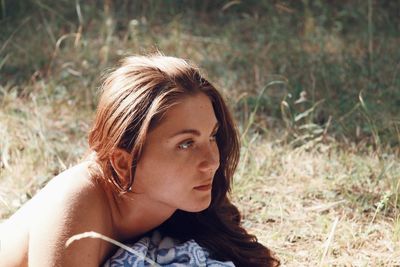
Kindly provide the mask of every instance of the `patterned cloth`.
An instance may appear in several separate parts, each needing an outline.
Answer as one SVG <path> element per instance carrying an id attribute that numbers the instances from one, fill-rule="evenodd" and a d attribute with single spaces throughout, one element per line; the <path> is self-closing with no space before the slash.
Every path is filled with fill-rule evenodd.
<path id="1" fill-rule="evenodd" d="M 197 244 L 193 239 L 183 243 L 180 243 L 169 237 L 162 237 L 158 231 L 154 231 L 151 236 L 144 237 L 134 244 L 126 246 L 134 250 L 130 252 L 121 248 L 110 258 L 106 262 L 102 267 L 135 267 L 160 266 L 169 267 L 198 266 L 225 267 L 234 267 L 233 262 L 223 262 L 214 260 L 209 258 L 209 252 Z"/>

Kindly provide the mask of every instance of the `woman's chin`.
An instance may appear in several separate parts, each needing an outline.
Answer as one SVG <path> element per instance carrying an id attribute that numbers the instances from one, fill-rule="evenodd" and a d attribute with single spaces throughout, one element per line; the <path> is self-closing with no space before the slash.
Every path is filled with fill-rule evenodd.
<path id="1" fill-rule="evenodd" d="M 189 212 L 200 212 L 206 209 L 210 206 L 211 202 L 211 197 L 209 198 L 204 200 L 200 202 L 198 202 L 190 207 L 186 207 L 183 209 L 182 210 Z"/>

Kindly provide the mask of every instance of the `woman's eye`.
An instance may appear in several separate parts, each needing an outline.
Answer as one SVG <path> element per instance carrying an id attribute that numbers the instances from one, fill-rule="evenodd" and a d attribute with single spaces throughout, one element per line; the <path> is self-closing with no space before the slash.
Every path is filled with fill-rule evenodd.
<path id="1" fill-rule="evenodd" d="M 193 146 L 194 142 L 193 140 L 188 140 L 183 142 L 178 145 L 178 148 L 184 150 L 189 148 Z M 216 133 L 211 136 L 210 135 L 210 140 L 211 142 L 215 142 L 217 138 L 217 133 Z"/>
<path id="2" fill-rule="evenodd" d="M 186 141 L 178 145 L 178 148 L 181 149 L 186 149 L 190 148 L 193 144 L 193 141 L 191 140 L 187 141 Z"/>

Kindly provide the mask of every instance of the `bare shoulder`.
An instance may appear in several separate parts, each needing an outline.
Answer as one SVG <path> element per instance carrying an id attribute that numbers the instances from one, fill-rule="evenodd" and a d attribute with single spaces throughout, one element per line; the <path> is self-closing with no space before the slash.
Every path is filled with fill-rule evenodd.
<path id="1" fill-rule="evenodd" d="M 32 222 L 48 220 L 56 218 L 61 218 L 63 223 L 68 223 L 68 225 L 83 224 L 91 223 L 98 224 L 102 223 L 89 216 L 100 216 L 105 215 L 108 207 L 107 200 L 104 192 L 101 186 L 94 181 L 90 176 L 87 163 L 82 163 L 63 172 L 59 175 L 53 178 L 27 205 L 15 214 L 17 218 L 20 211 L 22 216 L 29 216 Z M 85 219 L 92 219 L 76 222 L 78 218 Z"/>
<path id="2" fill-rule="evenodd" d="M 81 164 L 64 172 L 60 175 L 56 177 L 40 192 L 32 203 L 27 216 L 30 217 L 29 230 L 29 256 L 28 261 L 30 266 L 98 266 L 103 257 L 104 251 L 106 246 L 100 239 L 84 239 L 74 242 L 68 247 L 65 246 L 66 241 L 72 236 L 83 232 L 94 231 L 108 236 L 112 235 L 112 230 L 111 219 L 109 216 L 109 207 L 105 194 L 100 185 L 90 178 L 86 164 Z"/>

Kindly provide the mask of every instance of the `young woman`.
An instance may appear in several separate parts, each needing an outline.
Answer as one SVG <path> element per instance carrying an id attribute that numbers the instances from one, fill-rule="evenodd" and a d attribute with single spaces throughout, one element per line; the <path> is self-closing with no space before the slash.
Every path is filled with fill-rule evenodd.
<path id="1" fill-rule="evenodd" d="M 209 251 L 214 259 L 231 261 L 237 266 L 276 266 L 280 263 L 273 257 L 268 249 L 258 242 L 255 236 L 248 234 L 241 225 L 241 218 L 238 209 L 229 201 L 228 194 L 239 156 L 239 145 L 238 136 L 230 114 L 220 94 L 208 81 L 201 76 L 196 68 L 185 61 L 177 58 L 156 55 L 148 57 L 128 57 L 105 80 L 93 127 L 89 135 L 90 156 L 80 164 L 65 171 L 51 180 L 45 187 L 2 225 L 0 229 L 0 266 L 99 266 L 117 250 L 113 245 L 100 239 L 88 238 L 77 241 L 66 247 L 66 241 L 72 236 L 83 232 L 94 231 L 122 242 L 133 240 L 156 228 L 164 234 L 182 241 L 192 239 Z"/>

